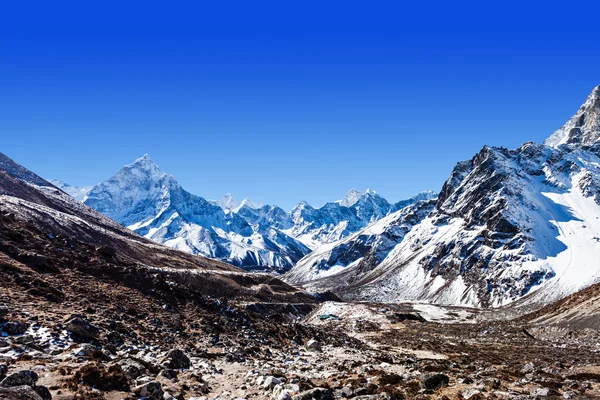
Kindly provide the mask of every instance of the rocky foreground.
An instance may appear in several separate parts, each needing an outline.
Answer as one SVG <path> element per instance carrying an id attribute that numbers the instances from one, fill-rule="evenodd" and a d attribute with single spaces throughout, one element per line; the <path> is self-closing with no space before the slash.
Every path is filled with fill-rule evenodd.
<path id="1" fill-rule="evenodd" d="M 526 319 L 510 322 L 490 322 L 486 314 L 470 310 L 436 308 L 428 306 L 334 303 L 285 305 L 281 304 L 233 302 L 208 297 L 193 303 L 177 303 L 168 298 L 154 298 L 134 289 L 99 279 L 93 280 L 76 271 L 62 271 L 62 299 L 57 303 L 35 294 L 35 282 L 26 290 L 4 284 L 0 295 L 2 336 L 0 343 L 0 399 L 307 399 L 459 399 L 596 398 L 600 396 L 600 336 L 593 330 L 578 331 L 529 324 Z M 13 264 L 4 259 L 0 264 L 5 271 L 14 266 L 13 278 L 23 277 Z"/>

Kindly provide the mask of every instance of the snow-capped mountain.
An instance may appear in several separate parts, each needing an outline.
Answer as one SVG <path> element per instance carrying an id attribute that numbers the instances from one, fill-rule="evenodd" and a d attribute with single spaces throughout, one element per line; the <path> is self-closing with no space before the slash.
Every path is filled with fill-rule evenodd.
<path id="1" fill-rule="evenodd" d="M 77 187 L 79 186 L 70 185 L 63 181 L 54 179 L 49 181 L 51 183 L 72 197 L 81 202 L 85 201 L 89 192 L 94 186 Z"/>
<path id="2" fill-rule="evenodd" d="M 435 194 L 430 191 L 425 191 L 410 199 L 404 200 L 396 204 L 391 204 L 374 191 L 368 189 L 364 194 L 355 189 L 351 189 L 342 200 L 325 204 L 322 208 L 315 209 L 305 202 L 301 202 L 291 210 L 290 215 L 293 226 L 285 230 L 287 234 L 298 239 L 311 249 L 317 248 L 321 245 L 334 242 L 346 237 L 355 232 L 397 210 L 422 199 L 432 198 Z"/>
<path id="3" fill-rule="evenodd" d="M 246 198 L 239 202 L 237 201 L 231 193 L 227 193 L 219 200 L 209 200 L 211 203 L 220 207 L 226 211 L 237 211 L 240 207 L 245 206 L 255 209 L 261 208 L 262 204 L 254 202 Z"/>
<path id="4" fill-rule="evenodd" d="M 348 298 L 388 301 L 423 300 L 444 304 L 487 306 L 499 306 L 526 296 L 529 303 L 546 303 L 564 297 L 600 280 L 600 87 L 596 87 L 574 117 L 548 139 L 544 144 L 526 143 L 515 150 L 485 147 L 469 161 L 459 162 L 442 188 L 436 201 L 422 201 L 395 213 L 340 241 L 319 248 L 299 262 L 286 276 L 289 281 L 303 284 L 314 289 L 331 289 Z"/>
<path id="5" fill-rule="evenodd" d="M 249 225 L 244 218 L 233 212 L 228 212 L 199 196 L 194 195 L 184 190 L 174 177 L 161 171 L 147 154 L 126 166 L 109 179 L 93 187 L 87 195 L 84 203 L 145 237 L 173 248 L 222 260 L 243 268 L 268 267 L 286 270 L 309 251 L 305 246 L 275 228 L 258 230 Z"/>

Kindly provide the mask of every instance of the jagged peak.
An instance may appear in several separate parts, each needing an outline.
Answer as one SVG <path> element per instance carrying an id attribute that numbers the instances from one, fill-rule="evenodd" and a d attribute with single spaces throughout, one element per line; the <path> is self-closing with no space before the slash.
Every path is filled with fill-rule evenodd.
<path id="1" fill-rule="evenodd" d="M 591 145 L 600 141 L 600 84 L 593 89 L 579 109 L 561 128 L 556 131 L 548 138 L 544 142 L 545 145 L 555 148 L 562 145 Z"/>

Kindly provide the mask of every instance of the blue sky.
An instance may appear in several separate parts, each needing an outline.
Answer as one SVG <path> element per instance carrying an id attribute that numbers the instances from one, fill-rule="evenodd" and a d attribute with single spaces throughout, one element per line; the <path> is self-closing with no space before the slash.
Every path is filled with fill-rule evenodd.
<path id="1" fill-rule="evenodd" d="M 579 3 L 571 9 L 554 9 L 547 3 L 439 3 L 413 4 L 365 2 L 219 2 L 208 7 L 200 2 L 97 2 L 19 2 L 3 5 L 0 33 L 0 150 L 44 177 L 61 179 L 76 185 L 94 184 L 109 177 L 121 167 L 147 152 L 165 172 L 173 174 L 188 191 L 213 199 L 227 193 L 289 208 L 303 199 L 316 206 L 341 198 L 348 188 L 374 189 L 393 202 L 425 189 L 439 190 L 457 161 L 470 158 L 485 144 L 513 148 L 526 141 L 541 142 L 572 115 L 595 85 L 600 84 L 600 47 L 596 5 Z"/>

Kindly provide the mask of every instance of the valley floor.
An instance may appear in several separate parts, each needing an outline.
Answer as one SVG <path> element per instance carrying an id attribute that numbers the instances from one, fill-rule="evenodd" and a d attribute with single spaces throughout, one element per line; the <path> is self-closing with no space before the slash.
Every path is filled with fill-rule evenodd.
<path id="1" fill-rule="evenodd" d="M 36 385 L 49 388 L 53 399 L 262 399 L 321 399 L 344 398 L 373 399 L 451 399 L 600 398 L 600 359 L 599 334 L 594 330 L 570 331 L 562 328 L 533 325 L 522 319 L 516 322 L 491 321 L 481 310 L 414 304 L 353 304 L 332 302 L 294 305 L 208 300 L 204 303 L 174 306 L 131 289 L 101 281 L 92 282 L 74 272 L 62 273 L 64 292 L 79 290 L 89 300 L 52 302 L 11 286 L 4 286 L 0 294 L 4 333 L 0 339 L 0 361 L 8 364 L 7 375 L 24 370 L 34 371 L 39 377 Z M 37 398 L 33 397 L 10 397 L 6 389 L 0 388 L 0 399 Z M 20 322 L 27 328 L 5 333 L 15 322 Z M 73 333 L 73 321 L 79 321 L 78 335 Z M 121 310 L 117 298 L 125 301 Z"/>

